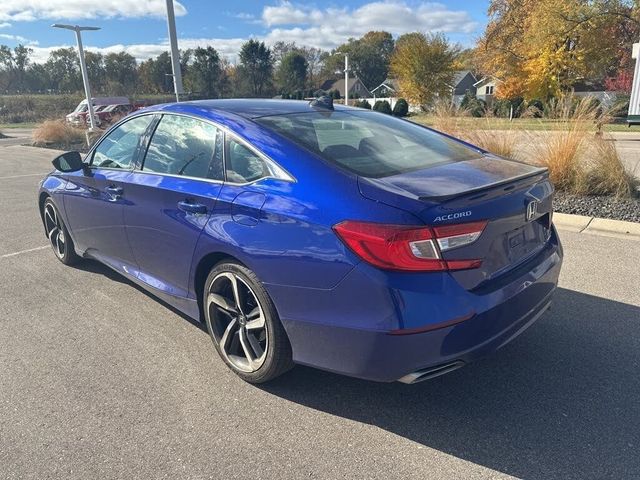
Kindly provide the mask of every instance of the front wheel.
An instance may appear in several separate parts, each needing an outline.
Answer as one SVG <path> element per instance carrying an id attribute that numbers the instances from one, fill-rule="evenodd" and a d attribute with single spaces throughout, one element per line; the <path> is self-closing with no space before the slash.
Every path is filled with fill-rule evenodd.
<path id="1" fill-rule="evenodd" d="M 76 254 L 72 240 L 56 207 L 50 197 L 44 202 L 43 213 L 43 219 L 46 233 L 55 255 L 60 261 L 66 265 L 71 265 L 78 262 L 81 258 Z"/>
<path id="2" fill-rule="evenodd" d="M 217 265 L 212 269 L 205 284 L 203 303 L 207 328 L 217 351 L 228 367 L 244 380 L 253 383 L 263 383 L 271 380 L 284 373 L 293 367 L 291 347 L 273 304 L 266 291 L 252 271 L 237 263 L 225 262 Z"/>

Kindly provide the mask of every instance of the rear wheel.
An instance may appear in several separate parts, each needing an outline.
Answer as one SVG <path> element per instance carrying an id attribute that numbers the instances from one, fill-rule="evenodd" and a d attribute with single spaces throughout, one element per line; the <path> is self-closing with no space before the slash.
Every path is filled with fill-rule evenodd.
<path id="1" fill-rule="evenodd" d="M 66 265 L 71 265 L 78 262 L 80 258 L 75 252 L 74 246 L 72 240 L 56 207 L 50 197 L 44 202 L 43 213 L 43 217 L 46 233 L 55 255 L 60 261 Z"/>
<path id="2" fill-rule="evenodd" d="M 207 329 L 218 352 L 229 368 L 242 378 L 251 383 L 264 383 L 284 373 L 293 367 L 291 348 L 272 301 L 253 272 L 240 264 L 225 262 L 217 265 L 212 269 L 205 284 L 203 303 Z"/>

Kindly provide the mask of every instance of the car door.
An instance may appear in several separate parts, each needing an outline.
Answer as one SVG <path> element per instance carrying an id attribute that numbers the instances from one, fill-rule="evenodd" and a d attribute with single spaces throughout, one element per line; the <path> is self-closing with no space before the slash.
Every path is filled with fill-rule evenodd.
<path id="1" fill-rule="evenodd" d="M 211 123 L 184 115 L 163 114 L 155 127 L 143 159 L 131 175 L 126 186 L 128 204 L 124 210 L 127 235 L 139 268 L 138 279 L 172 296 L 187 297 L 191 262 L 196 244 L 206 222 L 214 208 L 224 178 L 223 159 L 223 132 Z"/>
<path id="2" fill-rule="evenodd" d="M 127 239 L 123 219 L 123 207 L 129 203 L 125 186 L 141 150 L 142 140 L 153 119 L 153 115 L 144 115 L 132 118 L 118 125 L 107 134 L 88 155 L 87 159 L 90 166 L 90 173 L 86 174 L 81 171 L 68 174 L 64 198 L 64 206 L 68 224 L 77 248 L 121 271 L 130 271 L 135 269 L 135 259 Z"/>

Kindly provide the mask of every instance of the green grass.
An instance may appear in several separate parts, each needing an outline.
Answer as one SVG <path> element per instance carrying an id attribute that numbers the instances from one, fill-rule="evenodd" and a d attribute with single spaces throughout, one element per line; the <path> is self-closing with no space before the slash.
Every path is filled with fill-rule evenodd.
<path id="1" fill-rule="evenodd" d="M 490 130 L 509 130 L 513 129 L 520 130 L 537 131 L 560 130 L 567 130 L 568 124 L 560 120 L 542 119 L 514 119 L 513 121 L 503 118 L 484 118 L 464 117 L 458 119 L 460 126 L 464 128 Z M 408 116 L 409 120 L 432 127 L 435 123 L 435 117 L 423 114 Z M 625 124 L 611 124 L 604 124 L 604 130 L 610 132 L 630 131 L 630 128 Z M 593 123 L 593 130 L 597 127 Z"/>

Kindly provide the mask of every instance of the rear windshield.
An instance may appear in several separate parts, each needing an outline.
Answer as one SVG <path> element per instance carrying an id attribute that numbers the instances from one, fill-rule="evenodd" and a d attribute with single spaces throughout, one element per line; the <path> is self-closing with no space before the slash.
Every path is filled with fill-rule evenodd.
<path id="1" fill-rule="evenodd" d="M 284 136 L 325 159 L 361 176 L 378 178 L 453 162 L 472 159 L 479 156 L 478 152 L 445 136 L 411 123 L 387 115 L 370 112 L 352 112 L 334 111 L 268 116 L 255 119 L 258 123 Z"/>

